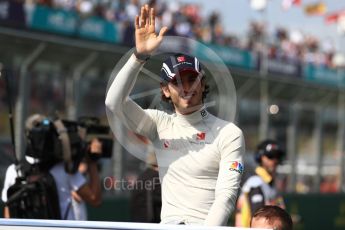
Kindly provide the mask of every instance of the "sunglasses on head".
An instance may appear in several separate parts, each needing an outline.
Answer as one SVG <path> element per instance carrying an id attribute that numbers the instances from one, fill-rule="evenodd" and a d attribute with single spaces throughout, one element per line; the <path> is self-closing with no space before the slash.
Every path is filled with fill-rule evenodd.
<path id="1" fill-rule="evenodd" d="M 283 157 L 282 153 L 278 151 L 279 152 L 273 151 L 269 152 L 266 152 L 264 155 L 270 159 L 273 160 L 271 159 L 276 159 L 280 162 L 282 162 L 283 158 Z"/>

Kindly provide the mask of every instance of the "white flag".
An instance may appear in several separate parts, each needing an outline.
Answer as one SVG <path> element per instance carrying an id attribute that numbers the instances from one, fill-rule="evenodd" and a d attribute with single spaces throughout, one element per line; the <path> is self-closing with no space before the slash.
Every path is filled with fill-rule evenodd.
<path id="1" fill-rule="evenodd" d="M 267 5 L 267 0 L 251 0 L 250 5 L 253 10 L 255 10 L 260 11 L 265 9 Z"/>
<path id="2" fill-rule="evenodd" d="M 339 34 L 341 35 L 345 35 L 345 16 L 340 16 L 338 19 L 337 29 Z"/>

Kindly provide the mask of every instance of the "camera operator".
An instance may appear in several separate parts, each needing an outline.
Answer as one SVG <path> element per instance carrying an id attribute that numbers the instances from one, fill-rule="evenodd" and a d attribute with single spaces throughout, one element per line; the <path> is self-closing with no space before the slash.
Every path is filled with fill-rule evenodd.
<path id="1" fill-rule="evenodd" d="M 52 175 L 55 182 L 58 196 L 61 219 L 74 220 L 76 219 L 72 206 L 72 192 L 76 192 L 83 201 L 94 206 L 100 205 L 101 201 L 101 185 L 98 173 L 97 163 L 91 155 L 100 155 L 102 152 L 102 144 L 97 139 L 93 139 L 87 148 L 88 154 L 86 154 L 86 161 L 88 165 L 87 175 L 89 179 L 87 180 L 80 172 L 70 173 L 66 172 L 65 168 L 66 168 L 64 161 L 56 162 L 55 164 L 48 168 L 50 174 Z M 16 170 L 16 166 L 13 164 L 7 168 L 4 186 L 2 193 L 2 199 L 4 203 L 8 200 L 7 191 L 11 186 L 15 184 L 18 174 Z M 36 114 L 29 117 L 26 122 L 26 128 L 27 134 L 32 129 L 36 127 L 47 119 L 41 115 Z M 28 156 L 26 152 L 26 159 L 31 166 L 37 166 L 41 168 L 47 168 L 47 164 L 38 159 Z M 5 218 L 10 218 L 9 208 L 5 206 L 4 215 Z M 61 136 L 59 136 L 59 140 L 61 141 Z M 31 210 L 27 210 L 29 213 Z"/>
<path id="2" fill-rule="evenodd" d="M 75 217 L 75 220 L 87 220 L 87 210 L 86 203 L 83 199 L 77 192 L 73 191 L 71 192 L 72 198 L 72 206 Z M 97 155 L 102 154 L 102 143 L 96 138 L 94 138 L 91 142 L 88 151 L 92 154 Z M 84 158 L 81 162 L 78 167 L 78 172 L 86 176 L 89 168 L 90 163 L 89 165 L 87 158 Z"/>

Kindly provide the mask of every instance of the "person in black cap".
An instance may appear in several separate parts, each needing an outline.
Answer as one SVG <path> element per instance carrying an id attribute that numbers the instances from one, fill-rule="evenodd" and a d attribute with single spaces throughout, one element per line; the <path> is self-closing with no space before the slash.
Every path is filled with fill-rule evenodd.
<path id="1" fill-rule="evenodd" d="M 226 225 L 229 216 L 234 209 L 243 169 L 242 156 L 244 152 L 244 138 L 241 130 L 232 123 L 219 119 L 208 112 L 205 107 L 203 101 L 207 93 L 207 88 L 203 71 L 198 59 L 185 54 L 177 54 L 170 57 L 164 62 L 160 73 L 161 83 L 161 90 L 163 99 L 171 102 L 174 108 L 174 114 L 152 109 L 143 109 L 128 97 L 133 87 L 139 72 L 152 53 L 159 47 L 167 28 L 165 27 L 160 30 L 159 35 L 155 35 L 155 15 L 154 10 L 146 5 L 141 8 L 141 14 L 135 18 L 136 50 L 127 62 L 117 74 L 107 93 L 105 104 L 110 115 L 119 119 L 131 130 L 150 139 L 154 146 L 159 169 L 162 191 L 161 223 L 172 224 L 221 225 Z"/>
<path id="2" fill-rule="evenodd" d="M 206 96 L 208 92 L 208 87 L 205 82 L 204 74 L 201 68 L 201 65 L 196 57 L 192 57 L 188 55 L 182 54 L 175 54 L 166 59 L 163 63 L 160 74 L 161 82 L 162 100 L 172 103 L 176 110 L 183 114 L 188 114 L 193 112 L 199 109 L 203 106 L 203 100 Z M 179 85 L 184 86 L 180 93 L 178 89 Z M 193 88 L 193 94 L 189 93 L 189 88 Z M 200 85 L 200 88 L 196 87 Z"/>
<path id="3" fill-rule="evenodd" d="M 258 145 L 255 154 L 255 160 L 258 164 L 255 170 L 255 174 L 249 177 L 243 184 L 241 194 L 237 202 L 236 225 L 238 227 L 250 227 L 250 220 L 252 216 L 257 210 L 265 205 L 275 205 L 285 209 L 285 205 L 282 196 L 279 195 L 275 187 L 274 181 L 277 167 L 282 161 L 285 155 L 285 152 L 282 147 L 277 141 L 271 140 L 265 140 Z"/>

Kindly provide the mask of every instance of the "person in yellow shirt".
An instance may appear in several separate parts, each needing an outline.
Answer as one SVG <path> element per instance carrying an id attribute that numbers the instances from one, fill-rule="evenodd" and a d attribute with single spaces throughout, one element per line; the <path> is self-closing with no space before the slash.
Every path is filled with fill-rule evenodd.
<path id="1" fill-rule="evenodd" d="M 257 210 L 265 205 L 275 205 L 285 209 L 284 199 L 278 193 L 275 187 L 274 182 L 277 167 L 282 161 L 285 155 L 285 152 L 280 144 L 273 140 L 265 140 L 258 145 L 255 154 L 255 160 L 258 164 L 255 170 L 255 174 L 249 177 L 244 183 L 241 189 L 241 194 L 237 202 L 237 207 L 235 223 L 236 227 L 250 227 L 250 221 L 252 216 Z"/>

